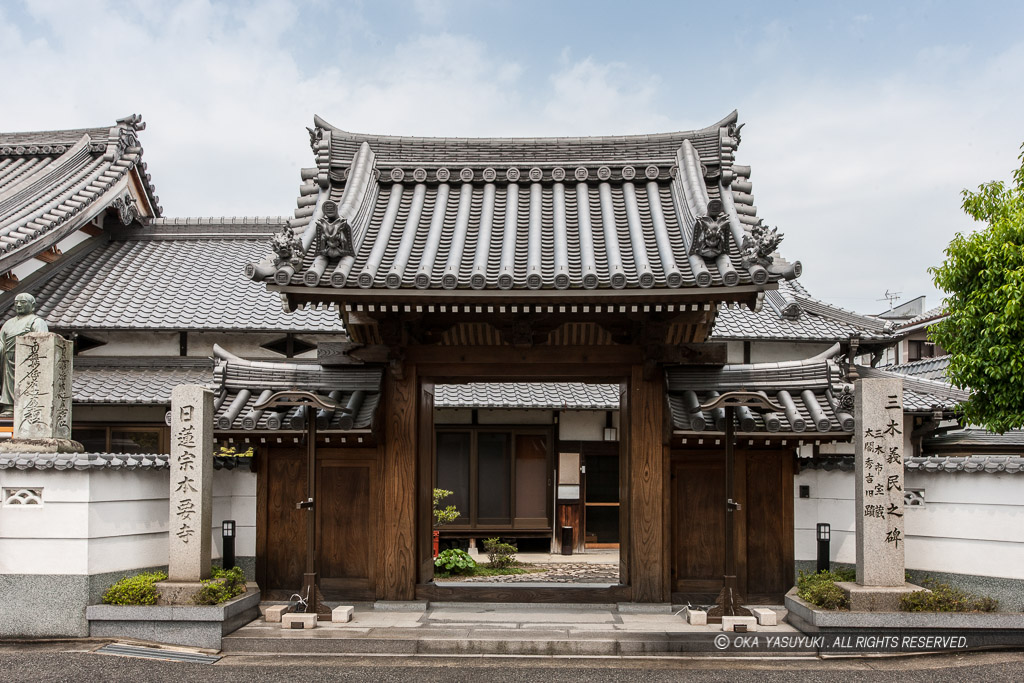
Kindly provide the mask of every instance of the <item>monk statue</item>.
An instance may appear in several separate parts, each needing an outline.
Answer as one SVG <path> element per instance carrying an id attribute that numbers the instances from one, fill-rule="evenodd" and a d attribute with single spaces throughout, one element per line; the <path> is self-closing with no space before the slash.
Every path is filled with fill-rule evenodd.
<path id="1" fill-rule="evenodd" d="M 16 315 L 4 323 L 0 330 L 0 368 L 2 368 L 2 394 L 0 394 L 0 415 L 8 416 L 13 414 L 15 365 L 15 348 L 17 338 L 30 332 L 48 332 L 48 327 L 44 319 L 35 314 L 35 297 L 26 293 L 20 293 L 15 298 L 14 307 Z"/>

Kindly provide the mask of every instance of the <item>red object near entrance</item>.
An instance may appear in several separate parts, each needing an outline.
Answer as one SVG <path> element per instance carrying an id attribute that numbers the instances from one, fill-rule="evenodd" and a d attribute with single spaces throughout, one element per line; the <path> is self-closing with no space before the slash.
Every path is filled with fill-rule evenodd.
<path id="1" fill-rule="evenodd" d="M 439 553 L 439 531 L 435 529 L 432 533 L 433 545 L 433 557 L 436 559 Z"/>

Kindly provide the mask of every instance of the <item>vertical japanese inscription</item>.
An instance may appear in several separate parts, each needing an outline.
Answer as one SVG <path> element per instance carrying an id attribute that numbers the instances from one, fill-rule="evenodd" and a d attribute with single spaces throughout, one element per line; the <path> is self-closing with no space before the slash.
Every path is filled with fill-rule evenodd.
<path id="1" fill-rule="evenodd" d="M 51 394 L 42 386 L 43 363 L 47 358 L 41 341 L 37 335 L 26 335 L 18 343 L 23 352 L 18 359 L 18 372 L 16 380 L 16 397 L 21 397 L 20 416 L 18 426 L 23 433 L 32 434 L 31 438 L 40 438 L 34 431 L 45 426 L 45 408 Z"/>
<path id="2" fill-rule="evenodd" d="M 71 439 L 71 393 L 72 343 L 56 334 L 47 332 L 29 332 L 18 337 L 15 342 L 14 376 L 13 381 L 14 423 L 14 437 L 26 439 Z"/>
<path id="3" fill-rule="evenodd" d="M 890 586 L 903 585 L 905 544 L 903 520 L 904 508 L 904 466 L 903 459 L 904 433 L 902 399 L 902 382 L 898 379 L 869 379 L 858 381 L 855 409 L 856 430 L 857 518 L 857 581 L 863 585 Z"/>
<path id="4" fill-rule="evenodd" d="M 209 575 L 211 552 L 213 413 L 212 392 L 202 387 L 183 384 L 172 391 L 169 529 L 169 577 L 171 581 L 196 581 Z"/>

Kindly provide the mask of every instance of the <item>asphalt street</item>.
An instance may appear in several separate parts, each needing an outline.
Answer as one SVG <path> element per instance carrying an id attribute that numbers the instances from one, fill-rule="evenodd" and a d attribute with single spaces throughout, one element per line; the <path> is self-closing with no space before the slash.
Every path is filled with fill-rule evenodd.
<path id="1" fill-rule="evenodd" d="M 406 657 L 288 656 L 270 655 L 225 657 L 213 665 L 161 661 L 95 654 L 95 642 L 34 644 L 0 644 L 0 679 L 14 681 L 105 681 L 156 682 L 211 681 L 226 682 L 335 680 L 410 683 L 469 681 L 543 681 L 553 683 L 599 683 L 615 681 L 718 681 L 764 683 L 779 681 L 866 681 L 897 680 L 909 683 L 931 683 L 968 680 L 995 683 L 1024 681 L 1024 652 L 989 652 L 932 656 L 868 657 L 832 659 L 792 659 L 656 658 L 616 659 L 508 657 Z"/>

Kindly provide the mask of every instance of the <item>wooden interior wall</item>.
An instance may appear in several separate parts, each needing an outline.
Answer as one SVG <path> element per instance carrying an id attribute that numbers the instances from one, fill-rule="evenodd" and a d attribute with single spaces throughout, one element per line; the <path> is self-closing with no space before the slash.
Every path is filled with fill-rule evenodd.
<path id="1" fill-rule="evenodd" d="M 667 572 L 663 501 L 665 497 L 663 427 L 664 379 L 659 372 L 651 379 L 645 379 L 642 365 L 635 365 L 632 369 L 630 385 L 629 426 L 629 456 L 630 576 L 633 600 L 637 602 L 666 602 L 669 596 Z"/>
<path id="2" fill-rule="evenodd" d="M 385 373 L 385 401 L 382 413 L 384 419 L 383 476 L 383 521 L 378 565 L 377 598 L 387 600 L 412 600 L 415 596 L 418 545 L 417 536 L 417 408 L 418 384 L 415 365 L 406 362 L 401 379 L 390 372 Z"/>

